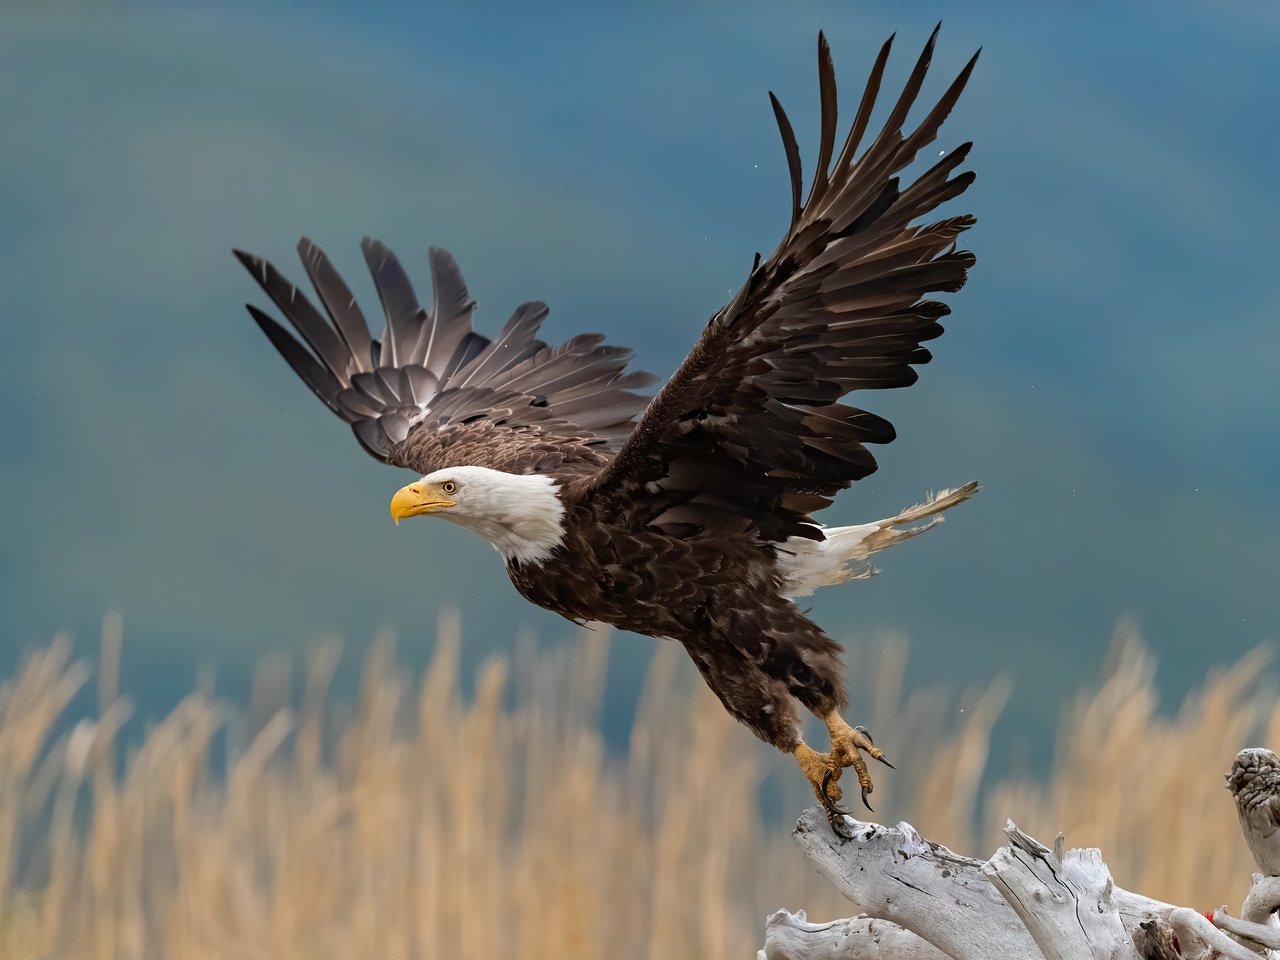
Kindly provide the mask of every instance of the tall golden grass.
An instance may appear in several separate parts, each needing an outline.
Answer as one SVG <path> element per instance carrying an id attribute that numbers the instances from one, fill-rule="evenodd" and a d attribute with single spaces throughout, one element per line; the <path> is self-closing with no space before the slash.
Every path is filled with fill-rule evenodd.
<path id="1" fill-rule="evenodd" d="M 763 821 L 757 800 L 763 781 L 777 784 L 791 813 L 811 799 L 789 759 L 758 746 L 695 681 L 674 644 L 657 644 L 625 756 L 610 756 L 597 725 L 609 642 L 596 632 L 562 649 L 492 660 L 480 670 L 472 697 L 459 692 L 459 625 L 445 616 L 429 668 L 416 684 L 398 670 L 389 645 L 377 645 L 364 664 L 358 703 L 344 713 L 330 701 L 337 649 L 321 646 L 305 663 L 302 703 L 290 710 L 286 662 L 264 662 L 248 710 L 233 710 L 198 688 L 131 745 L 118 742 L 129 707 L 118 695 L 119 623 L 108 619 L 98 671 L 99 717 L 69 729 L 59 718 L 92 674 L 61 638 L 30 655 L 17 676 L 0 688 L 0 957 L 29 958 L 307 958 L 710 958 L 754 955 L 766 913 L 782 905 L 829 917 L 853 912 L 792 847 L 787 824 Z M 880 775 L 879 808 L 962 852 L 990 854 L 1005 815 L 1044 838 L 1064 830 L 1071 845 L 1100 845 L 1119 883 L 1157 897 L 1206 908 L 1243 896 L 1252 867 L 1219 775 L 1248 739 L 1280 740 L 1280 712 L 1256 683 L 1266 657 L 1258 651 L 1208 678 L 1173 717 L 1157 713 L 1152 658 L 1132 631 L 1122 632 L 1099 687 L 1067 709 L 1049 782 L 1000 782 L 980 798 L 991 728 L 1009 691 L 1003 680 L 967 697 L 958 715 L 943 692 L 904 694 L 905 655 L 900 643 L 863 656 L 861 717 L 892 736 L 901 770 Z M 230 744 L 225 761 L 215 762 L 219 735 Z"/>

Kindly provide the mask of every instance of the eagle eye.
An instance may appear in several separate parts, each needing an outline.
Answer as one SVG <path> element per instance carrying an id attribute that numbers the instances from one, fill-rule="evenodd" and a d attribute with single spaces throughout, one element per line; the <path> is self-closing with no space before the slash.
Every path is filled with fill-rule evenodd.
<path id="1" fill-rule="evenodd" d="M 448 495 L 453 495 L 458 490 L 458 484 L 452 480 L 446 480 L 441 485 L 442 492 Z"/>

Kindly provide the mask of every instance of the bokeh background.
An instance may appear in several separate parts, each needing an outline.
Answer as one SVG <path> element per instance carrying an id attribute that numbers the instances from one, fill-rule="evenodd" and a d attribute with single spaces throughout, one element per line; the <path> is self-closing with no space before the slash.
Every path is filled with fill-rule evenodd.
<path id="1" fill-rule="evenodd" d="M 489 546 L 441 522 L 391 526 L 385 504 L 405 478 L 363 456 L 343 426 L 312 399 L 250 322 L 242 302 L 266 303 L 229 254 L 234 245 L 266 255 L 299 279 L 292 245 L 305 233 L 325 247 L 375 314 L 357 243 L 368 233 L 396 248 L 425 293 L 427 245 L 447 246 L 458 259 L 490 333 L 526 298 L 549 301 L 548 340 L 596 329 L 637 349 L 639 365 L 667 375 L 752 261 L 775 244 L 789 214 L 785 164 L 765 94 L 774 89 L 792 114 L 808 164 L 817 141 L 816 31 L 827 31 L 848 112 L 882 39 L 898 31 L 887 91 L 895 92 L 939 16 L 944 27 L 923 101 L 936 97 L 979 45 L 983 58 L 935 150 L 973 139 L 977 181 L 959 205 L 980 219 L 966 239 L 979 263 L 918 386 L 865 400 L 899 427 L 877 474 L 843 496 L 826 520 L 846 523 L 887 515 L 934 488 L 980 478 L 985 491 L 937 532 L 883 556 L 883 575 L 815 596 L 814 614 L 835 636 L 872 648 L 894 632 L 911 639 L 908 684 L 972 687 L 1005 670 L 1015 683 L 996 741 L 1047 744 L 1063 701 L 1094 678 L 1117 619 L 1134 617 L 1157 655 L 1166 703 L 1280 629 L 1280 516 L 1273 499 L 1280 463 L 1275 174 L 1280 162 L 1275 66 L 1280 10 L 1273 3 L 1138 3 L 1121 8 L 871 3 L 648 5 L 644 8 L 312 3 L 6 3 L 0 18 L 0 283 L 4 348 L 0 352 L 0 672 L 60 629 L 89 649 L 104 609 L 121 610 L 127 629 L 121 686 L 148 711 L 166 710 L 206 664 L 234 691 L 264 652 L 300 651 L 335 633 L 357 654 L 379 628 L 395 628 L 409 663 L 426 660 L 441 604 L 461 610 L 466 671 L 523 631 L 555 643 L 572 629 L 516 597 Z M 605 723 L 625 728 L 651 641 L 624 637 L 611 660 Z"/>

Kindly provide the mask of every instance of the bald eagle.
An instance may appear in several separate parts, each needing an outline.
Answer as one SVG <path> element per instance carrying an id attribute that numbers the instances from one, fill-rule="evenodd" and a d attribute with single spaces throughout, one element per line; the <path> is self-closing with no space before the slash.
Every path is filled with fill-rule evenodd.
<path id="1" fill-rule="evenodd" d="M 860 153 L 893 40 L 880 49 L 843 146 L 837 155 L 836 83 L 828 43 L 818 40 L 821 133 L 813 183 L 803 202 L 801 161 L 793 129 L 777 98 L 770 96 L 790 172 L 790 225 L 771 256 L 756 259 L 742 288 L 709 321 L 683 363 L 651 399 L 635 392 L 656 380 L 646 372 L 624 372 L 633 352 L 586 333 L 553 348 L 536 338 L 548 307 L 537 301 L 522 304 L 494 339 L 472 331 L 473 302 L 453 257 L 431 248 L 432 302 L 423 307 L 394 253 L 368 238 L 362 248 L 386 317 L 383 336 L 375 340 L 349 288 L 320 249 L 304 238 L 298 252 L 324 313 L 262 257 L 235 252 L 295 333 L 252 305 L 248 312 L 299 377 L 331 411 L 348 423 L 367 454 L 420 475 L 391 498 L 392 517 L 438 516 L 481 534 L 500 552 L 514 587 L 529 601 L 569 618 L 680 641 L 728 712 L 768 743 L 793 754 L 836 829 L 842 820 L 840 774 L 852 766 L 865 803 L 873 785 L 862 754 L 889 763 L 864 727 L 850 727 L 841 716 L 847 703 L 840 647 L 793 602 L 820 587 L 870 575 L 869 555 L 926 530 L 978 489 L 971 483 L 872 524 L 828 528 L 813 518 L 840 491 L 878 466 L 866 446 L 894 440 L 894 427 L 879 416 L 840 402 L 849 392 L 913 384 L 949 308 L 929 294 L 959 291 L 975 258 L 955 242 L 976 221 L 969 214 L 918 222 L 971 184 L 973 172 L 958 172 L 972 144 L 945 153 L 904 187 L 898 176 L 934 138 L 969 79 L 977 53 L 914 130 L 903 126 L 925 78 L 937 35 L 936 28 L 878 134 Z M 825 721 L 832 746 L 823 754 L 803 742 L 794 700 Z"/>

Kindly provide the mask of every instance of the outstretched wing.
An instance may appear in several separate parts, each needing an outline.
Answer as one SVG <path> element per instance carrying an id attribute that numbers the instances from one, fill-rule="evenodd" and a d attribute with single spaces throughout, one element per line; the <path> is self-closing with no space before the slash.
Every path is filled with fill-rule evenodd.
<path id="1" fill-rule="evenodd" d="M 838 401 L 851 390 L 906 386 L 918 378 L 913 366 L 931 359 L 923 343 L 943 333 L 938 320 L 951 311 L 928 293 L 959 290 L 975 257 L 954 247 L 957 236 L 976 221 L 966 214 L 922 225 L 914 221 L 965 190 L 974 178 L 970 171 L 954 175 L 972 146 L 965 142 L 903 188 L 897 175 L 929 144 L 957 100 L 976 61 L 976 54 L 913 132 L 902 127 L 926 76 L 937 34 L 936 28 L 879 134 L 860 156 L 856 156 L 879 90 L 892 39 L 885 43 L 870 75 L 851 130 L 833 165 L 837 119 L 834 69 L 826 39 L 819 35 L 821 138 L 813 185 L 803 205 L 800 156 L 788 116 L 770 94 L 790 168 L 792 217 L 788 232 L 763 264 L 758 256 L 745 286 L 710 321 L 687 359 L 654 399 L 617 455 L 581 492 L 606 507 L 611 502 L 635 524 L 655 525 L 684 537 L 711 527 L 756 530 L 764 539 L 823 538 L 809 514 L 829 504 L 836 492 L 877 469 L 866 444 L 890 442 L 896 433 L 885 419 Z"/>
<path id="2" fill-rule="evenodd" d="M 535 337 L 548 308 L 541 301 L 522 304 L 493 341 L 471 330 L 474 306 L 453 256 L 439 248 L 429 250 L 434 299 L 429 311 L 420 306 L 410 281 L 395 255 L 381 243 L 367 238 L 361 245 L 387 320 L 382 339 L 374 339 L 352 293 L 322 250 L 304 238 L 297 248 L 325 314 L 263 258 L 235 250 L 236 256 L 275 304 L 298 336 L 252 304 L 246 308 L 298 376 L 328 408 L 349 424 L 363 448 L 378 460 L 427 473 L 445 466 L 480 465 L 517 473 L 596 469 L 629 433 L 648 399 L 631 392 L 656 380 L 646 372 L 623 373 L 633 351 L 604 344 L 604 336 L 584 333 L 553 349 Z"/>

